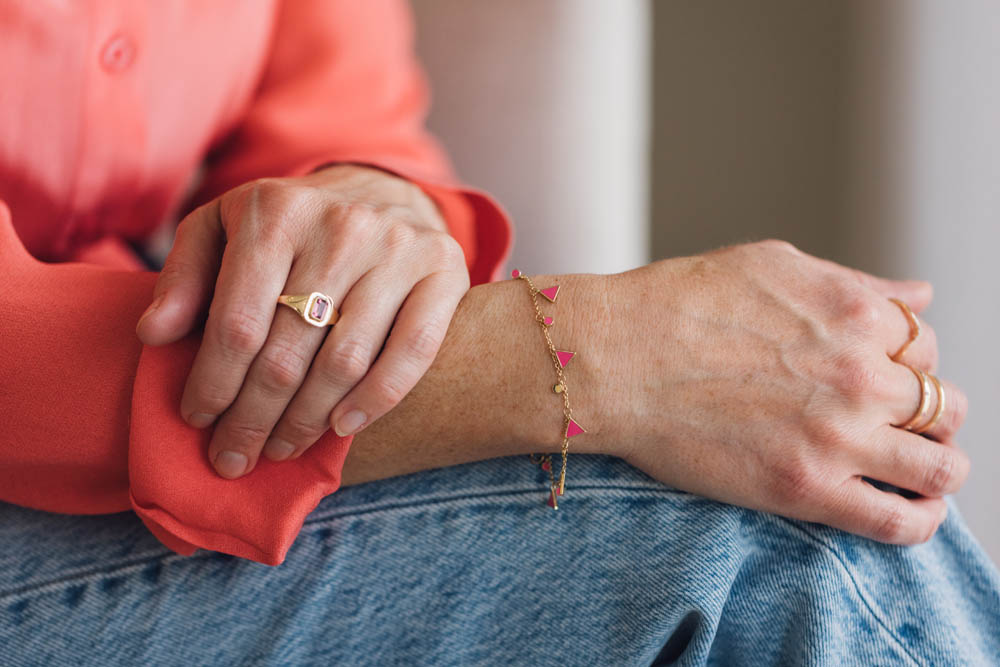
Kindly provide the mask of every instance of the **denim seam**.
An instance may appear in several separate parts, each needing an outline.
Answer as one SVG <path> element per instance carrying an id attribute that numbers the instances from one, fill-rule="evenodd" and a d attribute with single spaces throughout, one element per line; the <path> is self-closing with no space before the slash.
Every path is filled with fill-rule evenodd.
<path id="1" fill-rule="evenodd" d="M 27 596 L 31 597 L 60 591 L 70 586 L 85 583 L 91 583 L 121 575 L 139 571 L 153 563 L 162 563 L 188 558 L 168 550 L 162 553 L 154 555 L 147 555 L 138 560 L 134 559 L 126 564 L 117 563 L 106 568 L 94 568 L 88 571 L 79 572 L 36 584 L 14 589 L 0 593 L 0 604 L 16 601 Z"/>
<path id="2" fill-rule="evenodd" d="M 806 536 L 809 540 L 823 547 L 834 559 L 840 566 L 852 584 L 857 594 L 875 620 L 893 640 L 899 649 L 917 665 L 925 665 L 897 635 L 882 617 L 881 608 L 870 599 L 864 588 L 857 580 L 841 553 L 825 540 L 794 520 L 778 515 L 764 513 L 769 517 L 792 528 Z"/>
<path id="3" fill-rule="evenodd" d="M 164 547 L 161 553 L 150 553 L 103 567 L 82 569 L 76 573 L 65 574 L 57 578 L 0 592 L 0 603 L 12 602 L 24 597 L 58 591 L 75 584 L 92 582 L 133 572 L 155 562 L 167 563 L 177 561 L 184 562 L 212 557 L 215 552 L 203 549 L 189 556 L 180 555 Z M 509 497 L 534 495 L 538 493 L 538 487 L 527 488 L 519 486 L 488 488 L 478 492 L 434 493 L 407 501 L 387 500 L 357 505 L 340 511 L 336 510 L 307 519 L 299 533 L 310 532 L 337 519 L 402 509 L 415 509 L 419 507 L 495 497 Z M 664 487 L 656 483 L 619 484 L 613 485 L 579 482 L 572 487 L 575 492 L 590 496 L 596 495 L 592 491 L 642 491 L 662 495 L 690 495 L 685 492 Z"/>
<path id="4" fill-rule="evenodd" d="M 453 501 L 475 500 L 493 497 L 506 497 L 536 495 L 540 498 L 539 506 L 544 507 L 545 492 L 547 488 L 539 490 L 538 487 L 526 488 L 522 485 L 510 485 L 485 488 L 479 491 L 458 491 L 451 493 L 433 493 L 404 500 L 392 499 L 383 499 L 319 513 L 307 519 L 302 528 L 332 519 L 357 515 L 363 515 L 382 510 L 403 509 L 418 505 L 430 505 Z M 613 485 L 598 483 L 575 482 L 571 490 L 575 493 L 591 496 L 596 494 L 584 492 L 601 491 L 643 491 L 661 495 L 692 495 L 686 492 L 666 487 L 657 483 L 617 484 Z"/>

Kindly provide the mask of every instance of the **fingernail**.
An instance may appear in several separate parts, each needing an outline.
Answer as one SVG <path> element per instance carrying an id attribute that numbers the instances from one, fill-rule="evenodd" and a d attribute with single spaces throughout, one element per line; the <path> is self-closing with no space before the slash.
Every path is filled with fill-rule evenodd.
<path id="1" fill-rule="evenodd" d="M 273 440 L 266 444 L 264 451 L 265 455 L 270 459 L 274 461 L 282 461 L 288 458 L 294 453 L 295 449 L 294 445 L 282 440 Z"/>
<path id="2" fill-rule="evenodd" d="M 942 508 L 941 512 L 940 513 L 939 523 L 940 523 L 944 522 L 947 517 L 948 512 L 948 508 L 946 503 Z"/>
<path id="3" fill-rule="evenodd" d="M 341 417 L 335 425 L 335 432 L 342 437 L 353 434 L 363 426 L 367 418 L 366 414 L 360 410 L 352 410 Z"/>
<path id="4" fill-rule="evenodd" d="M 200 412 L 198 413 L 194 413 L 189 416 L 187 421 L 192 426 L 196 428 L 204 428 L 212 424 L 216 416 Z"/>
<path id="5" fill-rule="evenodd" d="M 222 476 L 231 479 L 239 477 L 245 472 L 248 461 L 247 457 L 241 453 L 228 450 L 224 450 L 218 454 L 215 460 L 215 466 L 218 473 Z"/>
<path id="6" fill-rule="evenodd" d="M 142 321 L 157 310 L 163 301 L 165 297 L 165 293 L 163 293 L 154 299 L 154 300 L 150 305 L 140 317 L 137 323 L 136 328 L 138 328 Z"/>

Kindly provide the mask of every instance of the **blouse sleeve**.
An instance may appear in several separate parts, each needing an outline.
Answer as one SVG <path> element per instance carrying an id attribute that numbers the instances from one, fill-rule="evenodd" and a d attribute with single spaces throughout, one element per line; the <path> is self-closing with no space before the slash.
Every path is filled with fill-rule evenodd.
<path id="1" fill-rule="evenodd" d="M 80 514 L 133 510 L 164 544 L 183 555 L 203 547 L 274 565 L 283 561 L 305 518 L 322 498 L 339 488 L 341 471 L 351 441 L 329 431 L 300 458 L 278 464 L 262 458 L 251 474 L 233 481 L 218 477 L 205 457 L 212 430 L 191 428 L 179 417 L 179 401 L 201 339 L 200 330 L 169 346 L 144 347 L 134 333 L 136 321 L 150 301 L 157 274 L 131 266 L 103 267 L 83 262 L 48 264 L 33 259 L 18 239 L 6 207 L 0 202 L 0 419 L 0 500 L 44 510 Z M 511 243 L 510 227 L 501 209 L 486 195 L 456 183 L 444 156 L 422 127 L 427 91 L 411 50 L 411 20 L 404 3 L 395 0 L 293 0 L 280 7 L 269 62 L 255 98 L 239 124 L 212 153 L 200 195 L 203 200 L 257 177 L 302 174 L 331 161 L 364 163 L 394 172 L 417 183 L 437 202 L 454 236 L 464 248 L 473 285 L 497 278 Z"/>
<path id="2" fill-rule="evenodd" d="M 426 82 L 413 52 L 413 22 L 405 0 L 286 0 L 280 5 L 268 63 L 253 101 L 237 126 L 214 147 L 208 159 L 205 179 L 194 201 L 204 202 L 240 184 L 264 176 L 299 176 L 328 163 L 350 162 L 370 165 L 396 174 L 417 184 L 436 202 L 453 236 L 464 248 L 472 285 L 497 279 L 512 242 L 512 229 L 505 214 L 489 196 L 456 182 L 444 153 L 423 126 L 429 99 Z"/>
<path id="3" fill-rule="evenodd" d="M 82 263 L 47 264 L 37 261 L 24 249 L 12 225 L 8 208 L 0 202 L 0 384 L 0 500 L 47 511 L 78 514 L 110 513 L 132 509 L 165 545 L 184 555 L 203 547 L 274 565 L 282 563 L 306 516 L 322 498 L 337 489 L 351 438 L 340 438 L 330 430 L 298 460 L 278 464 L 262 458 L 252 473 L 237 480 L 224 480 L 213 471 L 205 455 L 211 431 L 191 428 L 179 416 L 180 399 L 200 341 L 200 331 L 176 343 L 160 347 L 144 347 L 134 333 L 136 321 L 150 301 L 156 273 Z M 93 256 L 109 262 L 108 245 Z"/>

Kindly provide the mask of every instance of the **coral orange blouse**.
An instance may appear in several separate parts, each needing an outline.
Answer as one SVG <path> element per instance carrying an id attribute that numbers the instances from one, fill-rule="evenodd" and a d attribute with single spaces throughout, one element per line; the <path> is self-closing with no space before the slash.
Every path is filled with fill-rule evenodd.
<path id="1" fill-rule="evenodd" d="M 259 177 L 300 175 L 331 161 L 367 163 L 412 179 L 436 201 L 465 252 L 473 285 L 497 278 L 512 238 L 507 219 L 490 197 L 455 183 L 443 153 L 423 129 L 427 87 L 412 51 L 412 20 L 402 0 L 180 0 L 176 2 L 0 0 L 0 459 L 0 500 L 54 512 L 103 513 L 134 510 L 159 539 L 180 554 L 204 547 L 275 565 L 282 562 L 304 519 L 323 496 L 336 490 L 350 441 L 329 432 L 300 459 L 276 464 L 263 458 L 251 474 L 234 481 L 218 478 L 206 459 L 210 431 L 191 428 L 179 417 L 179 399 L 201 337 L 199 331 L 168 347 L 143 347 L 134 333 L 136 321 L 150 301 L 156 274 L 145 270 L 131 248 L 166 220 L 243 182 Z"/>

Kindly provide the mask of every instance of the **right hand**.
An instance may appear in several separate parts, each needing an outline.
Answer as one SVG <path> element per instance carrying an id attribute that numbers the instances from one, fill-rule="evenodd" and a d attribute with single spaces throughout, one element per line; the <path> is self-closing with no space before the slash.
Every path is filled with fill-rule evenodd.
<path id="1" fill-rule="evenodd" d="M 929 304 L 933 291 L 927 282 L 884 280 L 806 254 L 779 240 L 729 247 L 699 256 L 662 261 L 609 278 L 609 288 L 622 312 L 605 334 L 608 351 L 598 362 L 618 372 L 604 374 L 607 412 L 600 421 L 614 425 L 615 440 L 629 444 L 618 455 L 643 471 L 671 486 L 724 502 L 829 525 L 884 542 L 908 545 L 929 540 L 947 513 L 943 495 L 957 491 L 969 473 L 969 458 L 952 442 L 967 410 L 967 399 L 957 387 L 944 381 L 947 408 L 927 437 L 895 427 L 911 418 L 918 405 L 921 387 L 912 371 L 889 358 L 909 339 L 909 325 L 901 309 L 887 298 L 898 297 L 918 313 Z M 938 350 L 933 331 L 921 320 L 922 332 L 901 361 L 935 373 Z M 879 489 L 861 478 L 872 478 L 922 495 L 911 498 Z"/>

